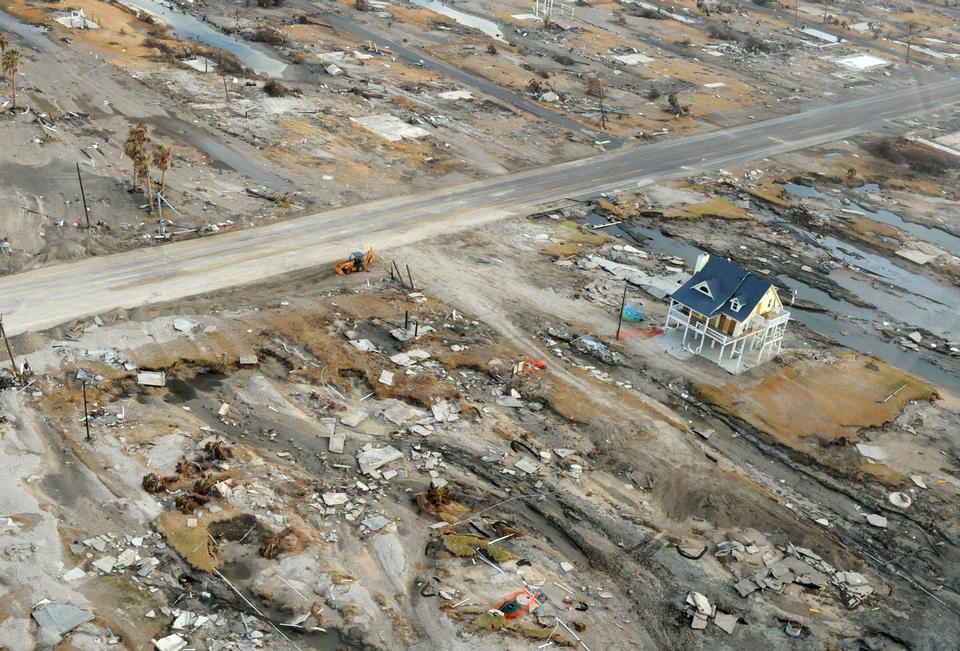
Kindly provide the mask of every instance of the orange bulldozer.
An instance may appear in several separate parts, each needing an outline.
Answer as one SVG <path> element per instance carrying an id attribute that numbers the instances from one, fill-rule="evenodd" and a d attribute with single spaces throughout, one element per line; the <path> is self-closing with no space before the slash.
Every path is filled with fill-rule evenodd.
<path id="1" fill-rule="evenodd" d="M 374 259 L 374 253 L 372 247 L 364 254 L 360 251 L 351 253 L 348 259 L 337 262 L 334 267 L 334 271 L 336 275 L 343 275 L 359 271 L 367 271 Z"/>

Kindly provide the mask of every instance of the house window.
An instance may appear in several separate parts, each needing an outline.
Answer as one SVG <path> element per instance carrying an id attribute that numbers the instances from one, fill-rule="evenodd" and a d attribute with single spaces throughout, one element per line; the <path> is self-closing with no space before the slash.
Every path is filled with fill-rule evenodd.
<path id="1" fill-rule="evenodd" d="M 712 298 L 713 296 L 708 284 L 706 281 L 702 281 L 692 288 Z"/>
<path id="2" fill-rule="evenodd" d="M 731 309 L 735 312 L 739 312 L 742 307 L 742 304 L 739 299 L 735 297 L 735 298 L 731 299 L 730 304 Z"/>

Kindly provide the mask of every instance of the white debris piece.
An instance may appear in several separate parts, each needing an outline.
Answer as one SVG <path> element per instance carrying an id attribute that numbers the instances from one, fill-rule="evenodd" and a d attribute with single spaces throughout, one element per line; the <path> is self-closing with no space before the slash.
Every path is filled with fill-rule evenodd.
<path id="1" fill-rule="evenodd" d="M 197 322 L 188 319 L 178 318 L 179 319 L 174 319 L 173 324 L 174 329 L 180 332 L 188 332 L 194 329 L 198 324 Z"/>
<path id="2" fill-rule="evenodd" d="M 92 564 L 94 568 L 104 574 L 110 574 L 113 570 L 117 562 L 116 558 L 108 555 L 99 559 Z"/>
<path id="3" fill-rule="evenodd" d="M 656 59 L 639 53 L 629 53 L 631 54 L 615 55 L 612 58 L 626 65 L 631 66 L 654 61 Z"/>
<path id="4" fill-rule="evenodd" d="M 912 503 L 912 498 L 908 494 L 901 492 L 893 492 L 888 497 L 889 501 L 896 506 L 902 508 L 908 508 Z"/>
<path id="5" fill-rule="evenodd" d="M 137 381 L 140 386 L 165 387 L 166 382 L 165 372 L 161 371 L 140 371 L 137 375 Z"/>
<path id="6" fill-rule="evenodd" d="M 344 504 L 349 500 L 349 496 L 345 493 L 325 493 L 321 496 L 326 506 L 334 506 Z"/>
<path id="7" fill-rule="evenodd" d="M 359 118 L 349 118 L 353 121 L 384 139 L 391 142 L 396 142 L 406 139 L 416 139 L 429 135 L 428 131 L 420 127 L 408 124 L 395 116 L 388 114 L 378 114 Z"/>
<path id="8" fill-rule="evenodd" d="M 529 474 L 536 474 L 542 468 L 540 463 L 528 457 L 524 457 L 514 464 L 515 467 Z"/>
<path id="9" fill-rule="evenodd" d="M 918 475 L 912 475 L 910 478 L 915 485 L 922 489 L 928 489 L 922 477 Z"/>
<path id="10" fill-rule="evenodd" d="M 387 446 L 382 448 L 366 448 L 359 451 L 357 459 L 360 470 L 363 474 L 367 474 L 392 461 L 402 458 L 402 452 L 391 446 Z"/>
<path id="11" fill-rule="evenodd" d="M 881 447 L 864 443 L 858 443 L 856 446 L 861 455 L 872 460 L 885 460 L 887 456 L 886 452 Z"/>
<path id="12" fill-rule="evenodd" d="M 875 527 L 882 528 L 886 528 L 888 523 L 887 518 L 878 514 L 867 514 L 866 519 L 869 524 Z"/>
<path id="13" fill-rule="evenodd" d="M 361 422 L 367 418 L 368 414 L 362 411 L 352 411 L 340 417 L 340 423 L 348 427 L 354 428 L 358 426 Z"/>
<path id="14" fill-rule="evenodd" d="M 833 59 L 838 64 L 850 68 L 861 70 L 867 70 L 877 67 L 891 65 L 888 60 L 869 54 L 859 54 Z"/>
<path id="15" fill-rule="evenodd" d="M 188 645 L 187 641 L 177 634 L 173 634 L 160 639 L 152 639 L 151 641 L 157 651 L 181 651 Z"/>
<path id="16" fill-rule="evenodd" d="M 385 385 L 392 386 L 394 378 L 394 373 L 387 370 L 383 370 L 380 375 L 378 379 L 380 383 Z"/>
<path id="17" fill-rule="evenodd" d="M 350 343 L 353 347 L 362 352 L 371 352 L 377 350 L 377 347 L 370 340 L 366 339 L 358 339 L 356 340 L 350 340 L 349 344 Z"/>
<path id="18" fill-rule="evenodd" d="M 454 90 L 452 91 L 447 91 L 439 93 L 438 97 L 448 100 L 468 100 L 474 98 L 470 92 L 462 90 Z"/>
<path id="19" fill-rule="evenodd" d="M 80 579 L 86 576 L 86 572 L 80 567 L 75 567 L 62 575 L 61 579 L 66 582 L 69 582 Z"/>

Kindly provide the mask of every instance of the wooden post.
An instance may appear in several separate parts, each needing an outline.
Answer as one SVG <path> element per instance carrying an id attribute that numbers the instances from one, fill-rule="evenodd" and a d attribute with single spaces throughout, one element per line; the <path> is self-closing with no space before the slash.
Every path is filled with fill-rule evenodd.
<path id="1" fill-rule="evenodd" d="M 85 196 L 85 193 L 80 170 L 79 164 L 77 161 L 76 167 L 81 193 L 83 203 L 84 211 L 85 222 L 88 229 L 90 228 L 90 222 L 89 213 Z"/>
<path id="2" fill-rule="evenodd" d="M 408 264 L 405 265 L 407 273 L 411 291 L 415 291 L 414 282 L 413 284 L 411 272 Z"/>
<path id="3" fill-rule="evenodd" d="M 418 319 L 415 323 L 415 329 L 414 336 L 415 340 L 418 336 L 419 330 L 419 323 Z"/>
<path id="4" fill-rule="evenodd" d="M 625 301 L 628 287 L 625 283 L 619 314 L 618 321 L 618 326 L 615 339 L 620 340 L 621 336 L 621 332 L 623 316 L 623 312 L 625 308 Z"/>
<path id="5" fill-rule="evenodd" d="M 396 270 L 397 278 L 397 279 L 403 286 L 403 279 L 402 274 L 397 266 L 395 261 L 391 261 L 394 269 Z"/>
<path id="6" fill-rule="evenodd" d="M 405 333 L 408 329 L 409 325 L 409 311 L 405 309 L 405 314 L 404 329 Z"/>
<path id="7" fill-rule="evenodd" d="M 9 340 L 7 337 L 3 326 L 2 315 L 0 315 L 0 337 L 4 340 L 14 375 L 18 380 L 22 380 Z"/>
<path id="8" fill-rule="evenodd" d="M 86 389 L 86 381 L 83 381 L 82 384 L 83 405 L 84 411 L 84 419 L 86 431 L 86 440 L 89 441 L 91 440 L 89 425 L 89 420 L 87 404 Z"/>

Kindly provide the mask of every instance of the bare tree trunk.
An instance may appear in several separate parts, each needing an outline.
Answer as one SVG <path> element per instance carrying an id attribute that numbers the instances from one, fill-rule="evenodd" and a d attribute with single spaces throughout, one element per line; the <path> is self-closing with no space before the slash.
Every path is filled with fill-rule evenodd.
<path id="1" fill-rule="evenodd" d="M 161 193 L 166 199 L 165 180 L 165 176 L 166 170 L 164 169 L 165 170 L 161 170 Z"/>
<path id="2" fill-rule="evenodd" d="M 16 68 L 13 68 L 11 72 L 10 83 L 11 81 L 12 97 L 12 110 L 15 110 L 17 108 L 16 87 Z"/>

